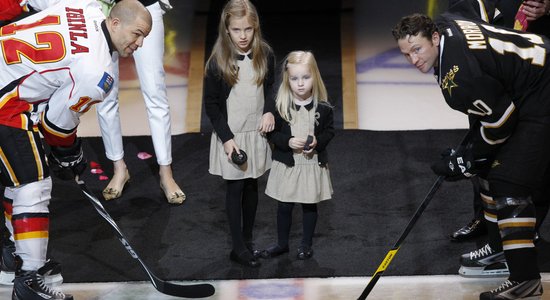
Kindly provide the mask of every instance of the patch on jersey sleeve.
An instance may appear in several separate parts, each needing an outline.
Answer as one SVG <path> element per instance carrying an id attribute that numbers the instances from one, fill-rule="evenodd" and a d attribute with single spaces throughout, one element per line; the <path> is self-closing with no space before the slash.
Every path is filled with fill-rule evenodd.
<path id="1" fill-rule="evenodd" d="M 102 89 L 107 93 L 112 89 L 114 82 L 114 81 L 113 77 L 106 72 L 104 72 L 103 76 L 98 84 L 98 86 Z"/>

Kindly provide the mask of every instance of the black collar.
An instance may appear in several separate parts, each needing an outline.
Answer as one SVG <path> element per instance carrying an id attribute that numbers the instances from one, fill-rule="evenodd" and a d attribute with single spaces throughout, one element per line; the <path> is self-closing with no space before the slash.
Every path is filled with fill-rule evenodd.
<path id="1" fill-rule="evenodd" d="M 242 60 L 240 61 L 244 60 L 245 57 L 245 55 L 239 54 L 237 54 L 236 57 L 237 60 Z M 250 53 L 246 55 L 246 57 L 247 55 L 249 59 L 252 59 L 253 57 L 252 52 L 250 52 Z"/>
<path id="2" fill-rule="evenodd" d="M 306 108 L 308 111 L 312 109 L 314 105 L 313 101 L 312 101 L 306 105 L 300 105 L 294 104 L 297 106 L 297 110 L 298 110 L 302 107 Z"/>
<path id="3" fill-rule="evenodd" d="M 109 32 L 106 25 L 106 21 L 104 19 L 101 24 L 102 31 L 103 31 L 109 47 L 110 54 L 112 55 L 115 50 L 116 52 L 116 48 L 115 48 L 113 43 Z"/>

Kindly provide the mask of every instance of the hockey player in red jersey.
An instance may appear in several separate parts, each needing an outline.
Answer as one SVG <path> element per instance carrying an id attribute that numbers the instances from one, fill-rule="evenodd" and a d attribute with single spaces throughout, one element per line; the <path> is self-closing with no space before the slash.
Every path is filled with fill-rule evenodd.
<path id="1" fill-rule="evenodd" d="M 126 0 L 114 6 L 109 17 L 105 18 L 100 6 L 95 0 L 63 1 L 43 11 L 0 28 L 0 46 L 2 53 L 0 60 L 0 181 L 12 197 L 13 203 L 11 220 L 16 249 L 16 274 L 13 291 L 13 299 L 72 299 L 71 295 L 66 295 L 43 284 L 43 275 L 40 270 L 45 264 L 48 239 L 48 206 L 51 196 L 51 185 L 50 170 L 61 178 L 68 179 L 82 173 L 86 166 L 80 140 L 76 135 L 80 115 L 84 113 L 107 96 L 113 84 L 112 52 L 117 51 L 121 57 L 129 56 L 142 44 L 152 25 L 151 16 L 142 4 L 135 0 Z M 46 161 L 39 133 L 43 135 L 51 150 Z"/>
<path id="2" fill-rule="evenodd" d="M 453 151 L 432 166 L 435 173 L 450 179 L 469 178 L 478 173 L 482 184 L 485 218 L 495 225 L 489 227 L 490 245 L 462 259 L 474 262 L 482 259 L 498 259 L 491 256 L 503 250 L 510 273 L 509 278 L 498 288 L 481 294 L 479 299 L 540 299 L 543 292 L 537 262 L 536 252 L 533 241 L 536 223 L 533 195 L 549 182 L 550 148 L 550 69 L 548 62 L 550 47 L 550 41 L 538 35 L 519 32 L 495 26 L 459 13 L 444 13 L 434 21 L 426 15 L 416 14 L 404 17 L 394 28 L 393 34 L 401 51 L 410 63 L 423 73 L 434 72 L 446 101 L 451 108 L 467 114 L 472 121 L 474 134 L 469 145 L 458 151 Z M 483 3 L 479 0 L 472 2 Z"/>

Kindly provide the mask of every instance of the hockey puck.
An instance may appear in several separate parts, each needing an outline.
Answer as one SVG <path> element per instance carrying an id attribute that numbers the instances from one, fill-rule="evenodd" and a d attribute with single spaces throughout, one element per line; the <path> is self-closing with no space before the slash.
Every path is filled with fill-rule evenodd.
<path id="1" fill-rule="evenodd" d="M 240 153 L 238 153 L 235 151 L 232 152 L 231 158 L 234 164 L 235 163 L 237 165 L 241 165 L 245 163 L 247 160 L 247 154 L 241 149 L 240 148 Z"/>
<path id="2" fill-rule="evenodd" d="M 306 141 L 306 142 L 303 149 L 306 151 L 310 150 L 310 145 L 313 141 L 313 136 L 309 135 L 308 134 Z"/>

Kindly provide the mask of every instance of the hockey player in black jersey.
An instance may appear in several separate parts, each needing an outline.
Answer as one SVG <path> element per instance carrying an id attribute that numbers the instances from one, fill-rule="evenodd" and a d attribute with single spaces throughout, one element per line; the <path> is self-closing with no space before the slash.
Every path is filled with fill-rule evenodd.
<path id="1" fill-rule="evenodd" d="M 481 294 L 479 299 L 540 299 L 543 292 L 537 262 L 536 252 L 533 241 L 536 223 L 535 210 L 532 200 L 533 194 L 549 183 L 550 119 L 550 68 L 548 64 L 550 41 L 538 35 L 520 32 L 494 26 L 479 20 L 466 18 L 458 14 L 444 13 L 434 21 L 425 15 L 416 14 L 405 17 L 394 27 L 393 34 L 401 51 L 410 63 L 424 73 L 434 72 L 448 106 L 468 115 L 473 125 L 474 134 L 468 146 L 453 152 L 431 167 L 437 174 L 453 180 L 479 175 L 483 186 L 482 196 L 486 220 L 492 220 L 495 225 L 489 227 L 490 249 L 484 249 L 490 254 L 503 250 L 510 272 L 509 278 L 498 288 Z"/>

